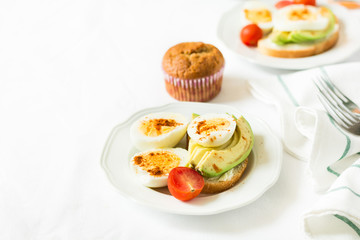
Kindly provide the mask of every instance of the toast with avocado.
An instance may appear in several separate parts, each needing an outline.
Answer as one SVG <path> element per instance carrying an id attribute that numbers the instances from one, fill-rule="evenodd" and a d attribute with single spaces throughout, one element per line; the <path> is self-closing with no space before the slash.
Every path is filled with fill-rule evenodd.
<path id="1" fill-rule="evenodd" d="M 204 177 L 205 183 L 202 193 L 216 193 L 224 191 L 232 187 L 239 181 L 247 166 L 248 162 L 248 157 L 252 149 L 254 142 L 254 138 L 252 130 L 249 124 L 244 117 L 236 118 L 236 128 L 231 138 L 225 143 L 216 147 L 205 147 L 199 144 L 190 138 L 188 145 L 188 149 L 190 156 L 187 166 L 192 168 L 199 172 Z"/>
<path id="2" fill-rule="evenodd" d="M 267 37 L 258 41 L 258 48 L 260 52 L 266 55 L 283 58 L 297 58 L 306 57 L 322 53 L 332 48 L 337 43 L 339 36 L 340 26 L 335 15 L 327 7 L 321 7 L 316 9 L 320 14 L 308 17 L 307 21 L 309 25 L 304 29 L 297 29 L 284 31 L 281 24 L 278 29 L 276 24 L 274 24 L 274 29 Z M 283 8 L 288 11 L 287 15 L 289 19 L 292 13 L 297 19 L 301 13 L 303 16 L 306 10 L 308 15 L 312 15 L 308 8 L 311 7 L 305 6 L 302 8 L 298 6 L 292 10 L 286 9 L 292 6 Z M 311 23 L 317 21 L 316 19 L 320 17 L 327 22 L 326 27 L 320 30 L 311 30 Z M 298 19 L 295 22 L 305 21 L 306 20 Z"/>

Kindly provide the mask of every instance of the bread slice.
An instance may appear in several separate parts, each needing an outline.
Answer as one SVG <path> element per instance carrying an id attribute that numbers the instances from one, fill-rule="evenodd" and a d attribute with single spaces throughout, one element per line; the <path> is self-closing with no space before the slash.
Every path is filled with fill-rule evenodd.
<path id="1" fill-rule="evenodd" d="M 325 39 L 321 41 L 313 43 L 296 44 L 292 43 L 293 44 L 278 45 L 272 42 L 269 37 L 264 38 L 258 41 L 258 48 L 260 52 L 266 55 L 282 58 L 299 58 L 311 56 L 322 53 L 328 50 L 334 46 L 337 42 L 339 37 L 339 31 L 340 29 L 339 24 L 336 24 L 332 33 Z"/>
<path id="2" fill-rule="evenodd" d="M 245 160 L 235 167 L 217 178 L 204 178 L 205 182 L 204 188 L 203 188 L 201 193 L 212 194 L 222 192 L 232 187 L 239 181 L 245 170 L 247 166 L 248 162 L 248 158 L 245 159 Z"/>

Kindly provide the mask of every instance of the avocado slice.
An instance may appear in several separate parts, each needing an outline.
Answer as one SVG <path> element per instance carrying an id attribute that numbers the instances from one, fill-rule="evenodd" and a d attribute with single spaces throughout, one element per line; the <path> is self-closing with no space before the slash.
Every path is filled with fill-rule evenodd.
<path id="1" fill-rule="evenodd" d="M 204 147 L 198 144 L 191 140 L 190 139 L 189 147 L 188 151 L 190 152 L 189 162 L 185 165 L 188 166 L 196 166 L 204 156 L 207 153 L 212 150 L 222 150 L 230 147 L 235 145 L 237 143 L 238 139 L 234 138 L 235 133 L 226 143 L 217 147 L 211 148 Z"/>
<path id="2" fill-rule="evenodd" d="M 274 31 L 269 36 L 272 41 L 273 42 L 279 45 L 283 45 L 290 42 L 292 41 L 289 38 L 290 32 L 284 32 L 276 30 L 272 30 Z"/>
<path id="3" fill-rule="evenodd" d="M 292 34 L 296 35 L 297 38 L 304 39 L 304 41 L 313 41 L 320 40 L 326 37 L 333 29 L 335 25 L 335 17 L 333 13 L 328 9 L 324 7 L 322 9 L 323 14 L 329 19 L 329 23 L 328 27 L 324 30 L 320 31 L 296 31 Z"/>
<path id="4" fill-rule="evenodd" d="M 247 158 L 250 153 L 254 143 L 254 138 L 253 133 L 249 124 L 244 117 L 240 117 L 237 121 L 236 133 L 237 134 L 233 136 L 236 141 L 233 145 L 221 150 L 212 150 L 207 152 L 201 159 L 195 167 L 196 170 L 200 172 L 203 176 L 208 177 L 215 177 L 220 175 L 234 167 L 239 164 Z M 237 139 L 236 135 L 239 137 Z"/>
<path id="5" fill-rule="evenodd" d="M 284 45 L 290 43 L 302 43 L 318 41 L 323 39 L 334 29 L 336 20 L 335 15 L 328 8 L 322 7 L 322 11 L 325 16 L 329 19 L 329 23 L 326 29 L 322 30 L 315 31 L 305 30 L 299 30 L 288 32 L 283 32 L 275 30 L 272 32 L 270 37 L 273 42 L 279 45 Z"/>
<path id="6" fill-rule="evenodd" d="M 203 161 L 207 161 L 208 158 L 211 154 L 213 150 L 225 150 L 233 148 L 236 144 L 237 145 L 240 139 L 241 134 L 239 128 L 237 127 L 232 137 L 232 139 L 231 143 L 228 147 L 220 149 L 217 149 L 213 148 L 206 152 L 205 153 L 202 157 L 197 164 L 197 166 L 201 166 Z"/>
<path id="7" fill-rule="evenodd" d="M 289 34 L 290 41 L 294 43 L 299 43 L 309 41 L 306 37 L 303 37 L 302 33 L 301 35 L 301 31 L 294 31 L 292 32 L 290 33 L 292 34 Z"/>

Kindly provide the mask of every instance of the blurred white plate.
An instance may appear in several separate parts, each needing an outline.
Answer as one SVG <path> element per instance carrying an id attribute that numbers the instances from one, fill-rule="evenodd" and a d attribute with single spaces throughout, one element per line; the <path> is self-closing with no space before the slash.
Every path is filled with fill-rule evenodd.
<path id="1" fill-rule="evenodd" d="M 360 33 L 359 28 L 360 24 L 360 20 L 353 15 L 349 10 L 339 6 L 332 6 L 330 7 L 338 18 L 340 23 L 341 30 L 339 40 L 335 47 L 321 54 L 309 57 L 292 59 L 284 58 L 279 58 L 263 55 L 256 48 L 248 47 L 241 42 L 240 37 L 241 26 L 239 14 L 243 5 L 240 4 L 223 14 L 218 24 L 217 33 L 218 37 L 225 45 L 228 48 L 238 56 L 253 63 L 272 68 L 297 70 L 310 68 L 318 66 L 340 62 L 351 56 L 353 54 L 360 49 Z"/>
<path id="2" fill-rule="evenodd" d="M 186 215 L 206 215 L 215 214 L 244 206 L 256 200 L 277 181 L 280 172 L 282 160 L 282 145 L 278 139 L 264 122 L 249 115 L 239 112 L 239 110 L 230 106 L 202 103 L 179 102 L 158 107 L 145 109 L 133 115 L 126 121 L 116 126 L 111 132 L 105 145 L 101 160 L 101 164 L 107 175 L 109 180 L 121 194 L 141 204 L 167 212 Z M 166 188 L 154 190 L 141 185 L 130 170 L 129 163 L 131 157 L 137 150 L 132 146 L 129 135 L 129 128 L 134 121 L 144 115 L 154 112 L 162 112 L 160 111 L 174 112 L 178 112 L 190 117 L 192 113 L 196 113 L 200 114 L 212 112 L 231 113 L 237 116 L 243 115 L 248 121 L 252 127 L 255 139 L 253 150 L 249 158 L 249 164 L 239 183 L 229 190 L 222 193 L 210 195 L 201 195 L 187 202 L 180 201 L 171 196 Z"/>

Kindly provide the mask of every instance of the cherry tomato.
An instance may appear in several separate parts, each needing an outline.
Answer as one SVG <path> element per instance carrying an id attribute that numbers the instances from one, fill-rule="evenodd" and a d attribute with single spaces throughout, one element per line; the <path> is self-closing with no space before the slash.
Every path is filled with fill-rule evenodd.
<path id="1" fill-rule="evenodd" d="M 279 2 L 275 4 L 275 7 L 278 9 L 282 8 L 289 5 L 294 4 L 294 3 L 293 1 L 283 0 L 284 1 L 279 1 Z"/>
<path id="2" fill-rule="evenodd" d="M 255 24 L 250 24 L 241 29 L 240 36 L 240 37 L 243 43 L 249 46 L 256 46 L 258 41 L 262 38 L 262 30 Z"/>
<path id="3" fill-rule="evenodd" d="M 199 195 L 204 186 L 204 180 L 202 176 L 198 172 L 193 169 L 186 167 L 176 167 L 170 171 L 168 178 L 168 188 L 171 194 L 176 198 L 183 201 L 187 201 L 194 198 Z"/>
<path id="4" fill-rule="evenodd" d="M 309 5 L 316 6 L 316 0 L 293 0 L 295 4 L 300 4 Z"/>

